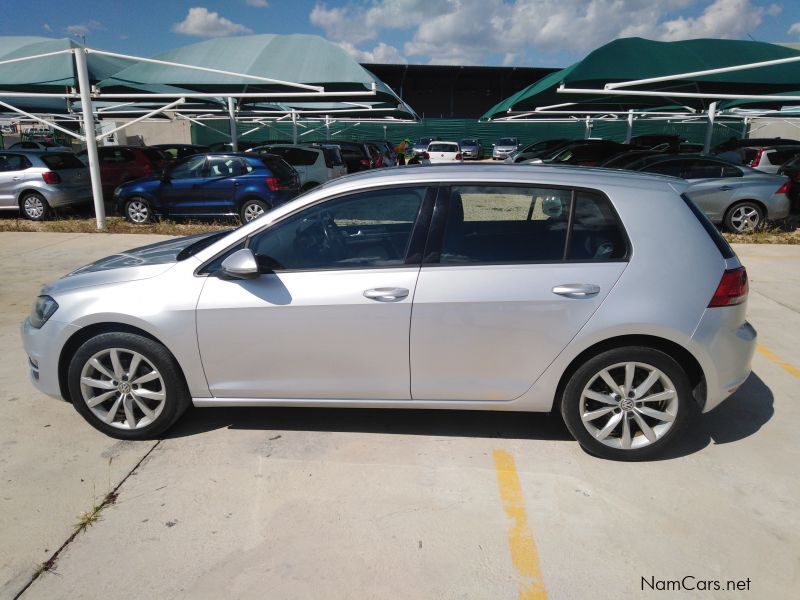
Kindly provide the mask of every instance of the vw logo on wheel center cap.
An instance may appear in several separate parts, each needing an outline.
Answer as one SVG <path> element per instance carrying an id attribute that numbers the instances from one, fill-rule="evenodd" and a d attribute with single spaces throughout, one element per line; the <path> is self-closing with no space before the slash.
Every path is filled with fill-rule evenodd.
<path id="1" fill-rule="evenodd" d="M 131 387 L 129 383 L 127 382 L 123 382 L 119 384 L 118 388 L 121 393 L 126 394 L 131 392 Z"/>
<path id="2" fill-rule="evenodd" d="M 634 401 L 628 398 L 626 398 L 620 402 L 620 408 L 625 411 L 629 411 L 633 409 L 634 407 Z"/>

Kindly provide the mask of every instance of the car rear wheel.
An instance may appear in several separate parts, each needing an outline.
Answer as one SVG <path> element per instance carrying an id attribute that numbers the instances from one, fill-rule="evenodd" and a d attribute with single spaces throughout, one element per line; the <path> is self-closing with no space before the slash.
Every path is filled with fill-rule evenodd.
<path id="1" fill-rule="evenodd" d="M 241 207 L 240 214 L 241 221 L 244 223 L 248 223 L 258 218 L 270 209 L 269 207 L 264 201 L 256 199 L 252 199 L 244 202 Z"/>
<path id="2" fill-rule="evenodd" d="M 144 224 L 149 223 L 152 219 L 152 209 L 149 202 L 143 198 L 135 197 L 129 200 L 125 203 L 124 214 L 125 218 L 130 222 L 136 224 Z"/>
<path id="3" fill-rule="evenodd" d="M 746 201 L 733 205 L 727 212 L 724 219 L 724 224 L 727 231 L 734 233 L 747 233 L 755 231 L 763 225 L 764 221 L 764 216 L 763 209 L 756 202 Z"/>
<path id="4" fill-rule="evenodd" d="M 118 332 L 101 334 L 86 341 L 78 350 L 70 362 L 68 373 L 68 384 L 74 407 L 93 427 L 113 437 L 130 440 L 149 439 L 163 433 L 183 414 L 190 404 L 188 391 L 176 361 L 165 347 L 151 339 L 135 334 Z"/>
<path id="5" fill-rule="evenodd" d="M 589 360 L 572 375 L 565 388 L 561 403 L 561 412 L 568 429 L 585 450 L 594 455 L 604 458 L 627 461 L 646 460 L 652 458 L 668 447 L 686 426 L 693 401 L 687 376 L 681 366 L 665 353 L 645 347 L 626 347 L 606 351 Z"/>
<path id="6" fill-rule="evenodd" d="M 33 192 L 28 192 L 23 195 L 20 200 L 20 207 L 23 214 L 26 218 L 35 221 L 41 221 L 46 219 L 50 213 L 50 208 L 44 197 L 37 193 Z"/>

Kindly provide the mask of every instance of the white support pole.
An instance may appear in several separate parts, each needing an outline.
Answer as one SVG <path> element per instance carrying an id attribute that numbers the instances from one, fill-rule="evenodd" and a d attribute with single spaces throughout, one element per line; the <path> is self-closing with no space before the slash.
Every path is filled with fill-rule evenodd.
<path id="1" fill-rule="evenodd" d="M 329 141 L 331 138 L 331 134 L 330 129 L 331 121 L 329 115 L 325 115 L 326 138 Z"/>
<path id="2" fill-rule="evenodd" d="M 91 94 L 91 87 L 88 70 L 85 49 L 79 48 L 74 51 L 81 100 L 82 118 L 88 158 L 96 218 L 96 228 L 101 230 L 106 228 L 106 220 L 96 136 L 93 104 Z"/>
<path id="3" fill-rule="evenodd" d="M 744 117 L 743 122 L 741 134 L 741 139 L 744 139 L 747 135 L 748 129 L 750 122 L 750 117 Z"/>
<path id="4" fill-rule="evenodd" d="M 231 97 L 227 98 L 229 122 L 229 127 L 231 143 L 233 152 L 238 152 L 238 141 L 236 120 L 235 107 L 235 100 Z"/>
<path id="5" fill-rule="evenodd" d="M 634 112 L 632 109 L 628 111 L 626 136 L 624 143 L 626 144 L 630 144 L 632 138 L 634 121 Z"/>
<path id="6" fill-rule="evenodd" d="M 716 102 L 712 102 L 709 106 L 708 113 L 708 121 L 706 130 L 703 150 L 703 154 L 707 154 L 710 152 L 711 144 L 713 133 L 715 116 L 717 104 Z"/>
<path id="7" fill-rule="evenodd" d="M 588 116 L 585 119 L 585 139 L 587 139 L 591 137 L 592 125 L 592 118 Z"/>
<path id="8" fill-rule="evenodd" d="M 387 125 L 385 125 L 383 126 L 384 134 L 384 141 L 388 141 L 387 129 L 388 129 Z"/>
<path id="9" fill-rule="evenodd" d="M 293 144 L 297 144 L 298 142 L 297 118 L 297 114 L 294 110 L 291 112 L 291 116 L 293 128 Z"/>

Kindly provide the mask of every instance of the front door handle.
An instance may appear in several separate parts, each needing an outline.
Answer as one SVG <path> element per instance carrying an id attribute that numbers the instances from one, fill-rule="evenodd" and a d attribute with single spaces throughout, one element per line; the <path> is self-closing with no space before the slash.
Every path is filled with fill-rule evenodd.
<path id="1" fill-rule="evenodd" d="M 363 294 L 366 298 L 382 302 L 392 302 L 404 299 L 408 296 L 409 290 L 405 288 L 390 288 L 375 288 L 366 290 Z"/>
<path id="2" fill-rule="evenodd" d="M 12 181 L 19 181 L 23 178 L 19 176 L 14 176 L 16 177 L 12 177 Z"/>
<path id="3" fill-rule="evenodd" d="M 729 191 L 735 189 L 731 186 L 725 185 L 719 188 L 720 191 Z"/>
<path id="4" fill-rule="evenodd" d="M 600 287 L 593 284 L 563 284 L 552 288 L 552 292 L 556 294 L 568 297 L 581 298 L 597 295 L 600 291 Z"/>

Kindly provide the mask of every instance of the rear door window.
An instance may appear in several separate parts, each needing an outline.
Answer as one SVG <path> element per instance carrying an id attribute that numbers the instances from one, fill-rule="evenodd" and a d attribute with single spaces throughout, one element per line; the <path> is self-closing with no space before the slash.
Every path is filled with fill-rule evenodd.
<path id="1" fill-rule="evenodd" d="M 668 160 L 649 165 L 641 169 L 641 171 L 650 173 L 666 175 L 677 177 L 684 177 L 684 172 L 686 172 L 688 165 L 687 161 L 683 160 Z"/>
<path id="2" fill-rule="evenodd" d="M 578 190 L 575 196 L 574 211 L 570 233 L 567 260 L 576 261 L 596 261 L 619 260 L 624 259 L 627 253 L 627 245 L 621 225 L 608 199 L 600 193 Z"/>
<path id="3" fill-rule="evenodd" d="M 32 166 L 29 160 L 24 156 L 17 154 L 0 154 L 0 172 L 20 171 L 31 167 Z M 80 166 L 83 166 L 82 162 Z"/>
<path id="4" fill-rule="evenodd" d="M 722 170 L 724 165 L 718 162 L 702 160 L 694 160 L 689 165 L 684 176 L 685 179 L 695 179 L 718 178 L 722 177 Z"/>

